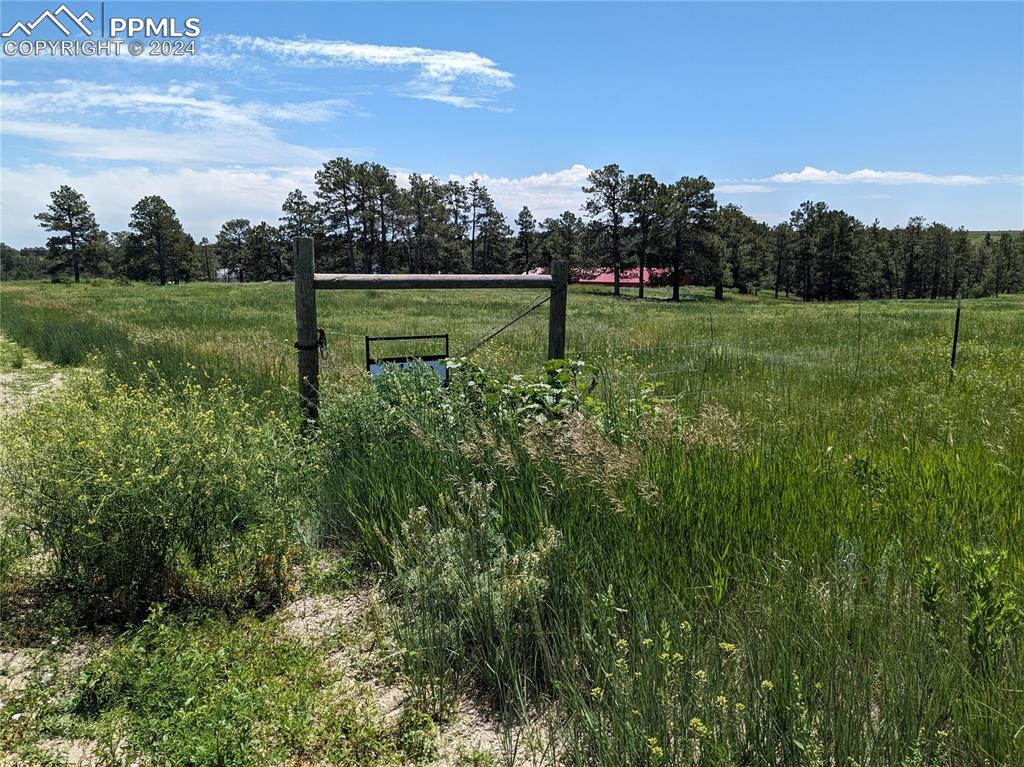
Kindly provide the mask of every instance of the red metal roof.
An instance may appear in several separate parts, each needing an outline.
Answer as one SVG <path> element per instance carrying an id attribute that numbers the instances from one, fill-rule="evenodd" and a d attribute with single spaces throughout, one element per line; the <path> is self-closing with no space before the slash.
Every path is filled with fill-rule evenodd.
<path id="1" fill-rule="evenodd" d="M 585 285 L 591 285 L 614 286 L 614 272 L 610 268 L 595 272 L 581 273 L 578 282 Z M 649 268 L 644 270 L 644 285 L 663 284 L 668 280 L 671 274 L 671 270 L 667 268 Z M 639 278 L 640 270 L 636 268 L 620 270 L 620 276 L 619 283 L 621 287 L 639 287 L 640 282 Z"/>

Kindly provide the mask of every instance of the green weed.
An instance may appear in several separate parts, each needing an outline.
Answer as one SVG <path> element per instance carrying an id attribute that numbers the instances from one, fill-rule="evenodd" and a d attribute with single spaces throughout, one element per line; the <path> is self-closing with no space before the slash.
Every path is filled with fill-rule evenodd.
<path id="1" fill-rule="evenodd" d="M 96 723 L 94 731 L 114 733 L 126 741 L 121 750 L 143 757 L 144 761 L 163 764 L 220 765 L 282 764 L 299 756 L 306 763 L 341 765 L 399 765 L 407 755 L 417 758 L 430 746 L 429 733 L 413 738 L 411 726 L 393 732 L 385 727 L 369 701 L 357 691 L 337 684 L 314 651 L 281 635 L 273 624 L 248 619 L 232 624 L 217 615 L 191 620 L 173 618 L 156 609 L 136 632 L 124 636 L 107 652 L 85 667 L 73 713 Z M 415 753 L 402 750 L 415 747 Z"/>
<path id="2" fill-rule="evenodd" d="M 44 554 L 53 580 L 69 591 L 80 594 L 98 616 L 133 616 L 155 601 L 191 598 L 207 603 L 263 605 L 282 596 L 289 576 L 288 552 L 296 543 L 311 463 L 287 423 L 274 413 L 261 410 L 224 382 L 204 389 L 193 383 L 176 389 L 163 382 L 141 381 L 136 387 L 84 378 L 10 418 L 5 424 L 2 453 L 5 500 L 10 506 L 9 524 Z"/>

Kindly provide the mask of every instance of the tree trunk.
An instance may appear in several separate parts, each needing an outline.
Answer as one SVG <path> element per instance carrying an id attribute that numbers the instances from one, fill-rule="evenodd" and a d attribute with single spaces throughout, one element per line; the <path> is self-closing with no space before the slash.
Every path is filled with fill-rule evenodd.
<path id="1" fill-rule="evenodd" d="M 476 272 L 476 230 L 477 226 L 476 205 L 472 205 L 471 218 L 470 264 L 469 262 L 470 272 Z"/>
<path id="2" fill-rule="evenodd" d="M 646 260 L 646 245 L 642 241 L 639 257 L 639 297 L 642 299 L 645 295 L 644 281 Z"/>
<path id="3" fill-rule="evenodd" d="M 681 245 L 680 233 L 676 231 L 671 255 L 672 261 L 672 301 L 678 302 L 680 298 L 681 266 L 681 261 L 680 257 Z"/>
<path id="4" fill-rule="evenodd" d="M 613 230 L 612 237 L 612 250 L 613 272 L 613 296 L 620 296 L 620 277 L 619 258 L 618 233 Z"/>

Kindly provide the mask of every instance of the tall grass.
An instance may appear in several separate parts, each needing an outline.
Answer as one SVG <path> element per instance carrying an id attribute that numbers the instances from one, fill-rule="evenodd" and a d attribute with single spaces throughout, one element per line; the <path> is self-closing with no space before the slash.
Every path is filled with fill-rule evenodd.
<path id="1" fill-rule="evenodd" d="M 1024 508 L 1024 301 L 1019 297 L 967 302 L 955 380 L 947 372 L 952 313 L 949 302 L 806 305 L 745 299 L 716 304 L 619 301 L 573 291 L 569 306 L 569 351 L 590 367 L 539 373 L 544 318 L 531 317 L 479 357 L 490 372 L 461 368 L 445 390 L 426 377 L 394 376 L 373 385 L 359 377 L 361 344 L 341 334 L 452 331 L 454 350 L 462 348 L 517 304 L 502 293 L 325 296 L 320 315 L 333 329 L 318 447 L 325 470 L 315 520 L 321 538 L 348 546 L 363 563 L 385 573 L 402 617 L 398 629 L 408 673 L 423 704 L 442 717 L 462 688 L 477 687 L 510 718 L 544 715 L 552 730 L 548 755 L 578 764 L 1013 765 L 1023 759 L 1024 669 L 1020 635 L 1024 558 L 1019 536 Z M 287 286 L 137 288 L 4 287 L 3 330 L 54 360 L 69 333 L 68 349 L 92 348 L 109 367 L 145 358 L 159 349 L 169 369 L 184 359 L 286 394 L 292 372 L 271 362 L 292 337 Z M 246 352 L 246 343 L 261 339 L 274 345 L 270 352 Z"/>
<path id="2" fill-rule="evenodd" d="M 330 475 L 320 507 L 326 535 L 358 544 L 368 560 L 396 573 L 413 676 L 436 707 L 462 683 L 489 689 L 502 709 L 524 716 L 537 699 L 555 699 L 561 708 L 560 744 L 577 762 L 609 764 L 830 763 L 971 763 L 985 758 L 1008 765 L 1020 754 L 1015 739 L 1024 701 L 1019 691 L 1024 672 L 1016 642 L 1020 611 L 1021 553 L 1015 532 L 1020 522 L 1024 444 L 1018 431 L 1004 447 L 1010 465 L 997 466 L 982 444 L 949 445 L 880 435 L 882 444 L 854 454 L 833 449 L 834 436 L 809 429 L 780 437 L 710 405 L 693 417 L 649 414 L 660 429 L 608 432 L 608 414 L 637 407 L 621 400 L 579 403 L 575 413 L 540 426 L 528 417 L 517 421 L 500 402 L 474 408 L 482 381 L 464 379 L 448 390 L 421 391 L 407 376 L 332 399 L 323 426 Z M 975 639 L 982 624 L 1004 639 L 983 648 Z"/>

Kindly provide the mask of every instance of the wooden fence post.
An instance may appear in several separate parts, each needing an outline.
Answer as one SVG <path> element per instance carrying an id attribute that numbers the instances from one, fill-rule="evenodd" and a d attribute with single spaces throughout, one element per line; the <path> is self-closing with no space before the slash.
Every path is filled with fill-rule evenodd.
<path id="1" fill-rule="evenodd" d="M 552 261 L 551 268 L 552 286 L 549 306 L 548 353 L 548 359 L 561 359 L 565 357 L 565 338 L 568 277 L 568 264 L 565 260 Z"/>
<path id="2" fill-rule="evenodd" d="M 318 420 L 319 412 L 319 367 L 317 317 L 314 281 L 314 249 L 312 237 L 299 237 L 294 240 L 294 261 L 296 324 L 296 339 L 295 346 L 298 351 L 298 388 L 300 399 L 307 412 L 308 419 L 315 424 Z"/>

